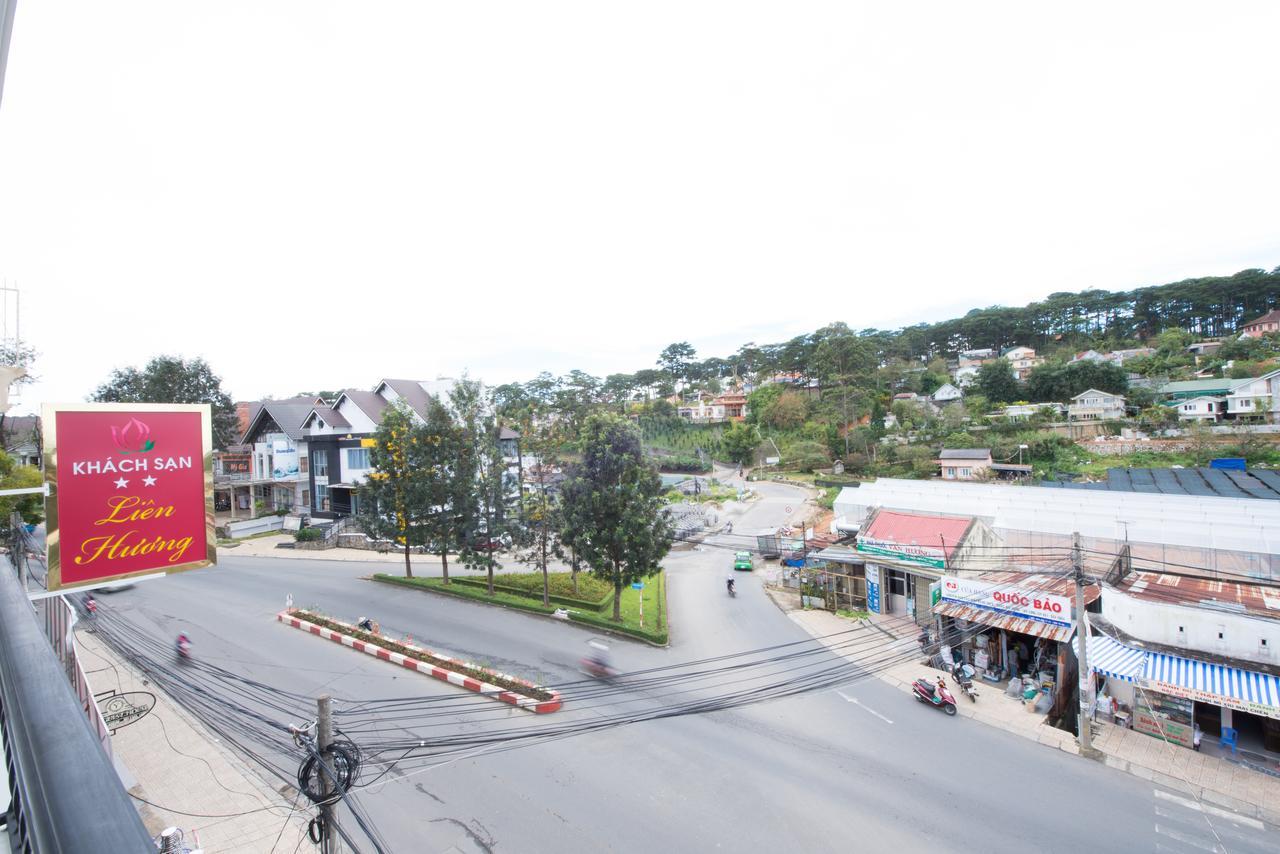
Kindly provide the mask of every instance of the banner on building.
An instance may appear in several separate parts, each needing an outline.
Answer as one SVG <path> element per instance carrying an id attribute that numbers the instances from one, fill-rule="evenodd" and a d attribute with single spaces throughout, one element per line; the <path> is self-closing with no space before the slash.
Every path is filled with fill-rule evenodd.
<path id="1" fill-rule="evenodd" d="M 272 447 L 272 480 L 296 480 L 299 475 L 299 458 L 297 450 L 286 441 L 282 440 L 274 440 Z"/>
<path id="2" fill-rule="evenodd" d="M 1068 627 L 1072 625 L 1072 611 L 1070 597 L 1055 595 L 1024 589 L 1012 584 L 991 582 L 945 574 L 942 579 L 941 596 L 943 600 L 998 613 L 1031 619 L 1041 622 Z"/>
<path id="3" fill-rule="evenodd" d="M 944 568 L 946 556 L 942 548 L 937 546 L 924 546 L 913 544 L 904 544 L 867 537 L 859 537 L 856 547 L 858 552 L 889 557 L 902 561 L 938 568 Z"/>
<path id="4" fill-rule="evenodd" d="M 208 404 L 48 404 L 43 407 L 45 476 L 50 495 L 46 504 L 48 590 L 90 587 L 143 575 L 178 571 L 216 564 L 213 512 L 211 414 Z"/>

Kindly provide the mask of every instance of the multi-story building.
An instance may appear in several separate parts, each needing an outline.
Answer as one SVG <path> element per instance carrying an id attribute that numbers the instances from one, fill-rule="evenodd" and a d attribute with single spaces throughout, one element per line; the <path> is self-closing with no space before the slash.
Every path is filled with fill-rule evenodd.
<path id="1" fill-rule="evenodd" d="M 1025 380 L 1032 369 L 1043 363 L 1044 359 L 1038 356 L 1034 348 L 1022 346 L 1009 349 L 1002 354 L 1002 358 L 1008 360 L 1013 375 L 1019 380 Z"/>
<path id="2" fill-rule="evenodd" d="M 1091 421 L 1116 420 L 1124 418 L 1126 413 L 1124 396 L 1094 389 L 1090 389 L 1073 397 L 1067 408 L 1069 421 Z"/>

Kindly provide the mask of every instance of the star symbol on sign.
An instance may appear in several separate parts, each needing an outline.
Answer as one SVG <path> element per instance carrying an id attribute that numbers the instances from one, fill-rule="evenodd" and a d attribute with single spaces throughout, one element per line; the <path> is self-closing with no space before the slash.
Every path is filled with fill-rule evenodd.
<path id="1" fill-rule="evenodd" d="M 156 482 L 156 478 L 153 476 L 148 476 L 143 479 L 143 484 L 149 487 L 154 486 Z"/>
<path id="2" fill-rule="evenodd" d="M 126 488 L 128 485 L 128 480 L 121 478 L 115 481 L 116 488 Z"/>

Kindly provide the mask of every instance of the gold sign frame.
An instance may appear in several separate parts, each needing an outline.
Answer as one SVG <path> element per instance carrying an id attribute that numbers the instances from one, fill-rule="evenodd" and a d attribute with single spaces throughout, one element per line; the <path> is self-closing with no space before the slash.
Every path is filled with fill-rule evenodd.
<path id="1" fill-rule="evenodd" d="M 45 503 L 46 532 L 47 591 L 89 589 L 138 578 L 175 573 L 217 564 L 217 553 L 214 510 L 212 415 L 210 404 L 72 403 L 67 404 L 47 403 L 41 406 L 43 443 L 44 474 L 48 492 Z M 60 542 L 58 528 L 58 491 L 57 414 L 61 412 L 107 412 L 130 413 L 163 412 L 193 412 L 201 415 L 201 449 L 203 473 L 206 549 L 204 557 L 179 564 L 102 577 L 71 585 L 62 585 Z"/>

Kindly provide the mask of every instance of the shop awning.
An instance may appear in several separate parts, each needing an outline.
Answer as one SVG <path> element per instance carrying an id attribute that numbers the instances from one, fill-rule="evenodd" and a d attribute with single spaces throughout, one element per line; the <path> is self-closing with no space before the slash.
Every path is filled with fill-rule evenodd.
<path id="1" fill-rule="evenodd" d="M 331 484 L 327 487 L 331 490 L 336 489 L 353 490 L 357 488 L 357 486 L 352 484 L 342 483 L 335 484 Z"/>
<path id="2" fill-rule="evenodd" d="M 1090 635 L 1088 642 L 1089 665 L 1091 670 L 1097 673 L 1131 683 L 1137 682 L 1141 676 L 1146 662 L 1148 651 L 1127 646 L 1104 634 Z M 1073 650 L 1078 657 L 1078 639 L 1073 639 L 1072 644 Z"/>
<path id="3" fill-rule="evenodd" d="M 819 551 L 810 554 L 811 558 L 832 562 L 864 564 L 866 558 L 848 546 L 840 545 L 831 545 Z"/>
<path id="4" fill-rule="evenodd" d="M 1215 696 L 1230 701 L 1222 704 L 1241 709 L 1280 718 L 1280 677 L 1235 667 L 1179 657 L 1174 655 L 1152 651 L 1147 653 L 1142 675 L 1143 683 L 1151 683 L 1155 689 L 1168 691 L 1169 687 L 1191 693 L 1193 700 L 1203 696 L 1205 702 L 1213 702 Z"/>
<path id="5" fill-rule="evenodd" d="M 984 625 L 1061 642 L 1067 641 L 1071 636 L 1074 628 L 1055 625 L 1017 616 L 1003 615 L 980 608 L 947 601 L 943 601 L 933 607 L 934 613 Z"/>

